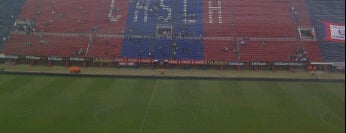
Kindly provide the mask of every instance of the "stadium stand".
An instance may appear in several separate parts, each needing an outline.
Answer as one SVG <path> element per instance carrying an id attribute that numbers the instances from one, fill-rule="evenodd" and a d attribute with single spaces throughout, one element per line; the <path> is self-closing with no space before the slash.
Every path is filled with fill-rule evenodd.
<path id="1" fill-rule="evenodd" d="M 21 8 L 24 2 L 24 0 L 1 0 L 0 3 L 0 10 L 1 8 L 0 15 L 0 50 L 2 49 L 10 31 L 14 22 L 17 18 L 21 10 Z"/>
<path id="2" fill-rule="evenodd" d="M 22 35 L 11 34 L 6 43 L 7 43 L 5 48 L 4 46 L 4 49 L 2 49 L 2 52 L 10 55 L 20 55 L 22 54 L 21 50 L 24 44 L 23 44 L 25 41 L 25 37 L 26 36 Z"/>
<path id="3" fill-rule="evenodd" d="M 138 1 L 130 2 L 129 14 L 126 26 L 127 28 L 125 35 L 132 36 L 139 35 L 139 38 L 127 40 L 125 38 L 121 55 L 122 57 L 139 58 L 139 51 L 145 51 L 146 55 L 143 57 L 149 58 L 166 59 L 174 57 L 173 53 L 176 53 L 175 58 L 182 59 L 203 59 L 203 46 L 202 42 L 188 37 L 191 36 L 202 36 L 203 32 L 203 3 L 198 0 L 189 0 L 177 1 L 169 0 L 163 1 Z M 142 34 L 152 36 L 152 39 L 140 39 Z M 175 43 L 178 50 L 175 52 L 171 52 L 171 46 Z M 188 4 L 190 8 L 187 8 Z"/>
<path id="4" fill-rule="evenodd" d="M 323 39 L 325 35 L 325 34 L 322 27 L 322 22 L 325 21 L 340 23 L 346 24 L 345 23 L 345 1 L 343 0 L 334 0 L 322 1 L 310 0 L 306 0 L 307 5 L 311 5 L 308 8 L 311 18 L 311 20 L 314 26 L 319 47 L 323 56 L 323 61 L 330 62 L 345 62 L 345 42 L 332 42 L 324 41 Z"/>
<path id="5" fill-rule="evenodd" d="M 34 19 L 35 23 L 35 27 L 36 27 L 38 31 L 49 32 L 91 32 L 95 26 L 96 23 L 97 11 L 98 8 L 94 8 L 100 5 L 98 1 L 89 0 L 81 1 L 63 1 L 48 0 L 46 1 L 42 1 L 42 3 L 39 3 L 41 8 L 40 8 L 35 11 L 40 13 L 36 15 L 36 19 Z"/>
<path id="6" fill-rule="evenodd" d="M 271 62 L 280 61 L 284 62 L 339 61 L 344 61 L 344 46 L 339 43 L 323 42 L 321 35 L 322 29 L 318 27 L 323 20 L 344 23 L 344 16 L 341 12 L 345 8 L 337 7 L 331 11 L 331 7 L 337 4 L 344 4 L 344 2 L 333 0 L 329 2 L 318 2 L 310 0 L 305 1 L 299 0 L 231 0 L 179 0 L 98 0 L 71 1 L 65 0 L 26 0 L 18 19 L 14 19 L 11 23 L 15 20 L 24 23 L 24 26 L 33 26 L 32 30 L 23 29 L 17 27 L 9 33 L 9 29 L 3 31 L 0 36 L 10 36 L 1 53 L 13 55 L 24 55 L 70 57 L 103 58 L 155 59 L 160 60 L 193 60 L 197 61 L 262 62 Z M 301 29 L 315 29 L 318 38 L 303 38 Z M 11 7 L 0 7 L 8 9 L 7 18 L 11 13 Z M 6 3 L 0 5 L 8 5 L 10 0 Z M 320 14 L 317 10 L 322 9 Z M 333 16 L 328 18 L 323 16 Z"/>
<path id="7" fill-rule="evenodd" d="M 231 9 L 234 14 L 235 18 L 236 31 L 238 36 L 247 37 L 245 36 L 260 37 L 296 37 L 296 29 L 294 24 L 292 21 L 290 14 L 290 5 L 286 2 L 274 2 L 270 0 L 260 0 L 255 2 L 250 0 L 234 0 L 232 2 L 233 8 Z"/>
<path id="8" fill-rule="evenodd" d="M 205 45 L 205 50 L 204 52 L 205 56 L 205 60 L 209 60 L 224 61 L 232 61 L 236 59 L 236 57 L 234 53 L 234 48 L 232 44 L 230 44 L 230 41 L 216 40 L 206 40 L 204 41 Z"/>
<path id="9" fill-rule="evenodd" d="M 110 58 L 119 57 L 121 50 L 122 39 L 118 39 L 110 37 L 104 36 L 100 36 L 95 39 L 95 43 L 92 44 L 89 50 L 89 52 L 87 56 L 93 57 L 104 58 Z"/>
<path id="10" fill-rule="evenodd" d="M 99 33 L 108 34 L 124 34 L 126 27 L 125 27 L 128 17 L 128 13 L 129 1 L 127 0 L 111 0 L 113 1 L 107 0 L 100 0 L 100 4 L 99 2 L 100 7 L 98 15 L 97 23 L 98 31 Z"/>
<path id="11" fill-rule="evenodd" d="M 9 45 L 6 46 L 3 51 L 5 53 L 12 54 L 14 55 L 19 53 L 23 55 L 27 55 L 38 56 L 36 55 L 45 56 L 68 57 L 80 57 L 80 56 L 84 57 L 86 53 L 86 51 L 88 44 L 89 38 L 87 37 L 81 37 L 77 35 L 52 34 L 46 35 L 35 35 L 33 34 L 28 36 L 24 34 L 12 34 L 9 40 Z M 60 40 L 64 40 L 63 42 Z"/>

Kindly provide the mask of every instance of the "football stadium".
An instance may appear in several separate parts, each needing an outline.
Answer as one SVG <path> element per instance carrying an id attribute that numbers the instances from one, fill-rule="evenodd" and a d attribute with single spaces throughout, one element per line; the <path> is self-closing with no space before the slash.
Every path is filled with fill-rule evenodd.
<path id="1" fill-rule="evenodd" d="M 0 132 L 9 133 L 186 133 L 345 133 L 345 0 L 340 0 L 0 0 Z"/>

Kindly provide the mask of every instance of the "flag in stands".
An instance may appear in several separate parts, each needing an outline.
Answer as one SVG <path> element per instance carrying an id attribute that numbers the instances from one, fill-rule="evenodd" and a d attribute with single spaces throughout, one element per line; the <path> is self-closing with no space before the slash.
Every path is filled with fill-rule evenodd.
<path id="1" fill-rule="evenodd" d="M 329 22 L 321 22 L 323 23 L 324 31 L 324 40 L 328 41 L 337 42 L 345 42 L 345 26 L 344 24 L 340 24 Z"/>

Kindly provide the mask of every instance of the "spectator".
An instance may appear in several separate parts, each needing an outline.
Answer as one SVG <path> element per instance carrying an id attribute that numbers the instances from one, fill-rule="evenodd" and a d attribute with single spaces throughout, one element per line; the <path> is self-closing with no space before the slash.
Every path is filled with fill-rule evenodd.
<path id="1" fill-rule="evenodd" d="M 247 44 L 250 39 L 251 38 L 244 38 L 240 41 L 240 45 L 247 46 Z"/>
<path id="2" fill-rule="evenodd" d="M 94 26 L 92 30 L 92 32 L 97 32 L 98 31 L 98 27 L 96 26 Z"/>
<path id="3" fill-rule="evenodd" d="M 40 10 L 37 9 L 35 13 L 36 16 L 40 15 Z"/>
<path id="4" fill-rule="evenodd" d="M 227 47 L 225 47 L 221 50 L 224 52 L 229 52 L 230 49 Z"/>
<path id="5" fill-rule="evenodd" d="M 311 38 L 314 39 L 315 39 L 315 33 L 312 29 L 311 34 Z"/>
<path id="6" fill-rule="evenodd" d="M 89 13 L 85 10 L 83 10 L 83 15 L 87 15 Z"/>
<path id="7" fill-rule="evenodd" d="M 152 57 L 152 55 L 151 51 L 149 51 L 148 56 L 151 57 Z"/>
<path id="8" fill-rule="evenodd" d="M 46 44 L 45 43 L 45 42 L 42 38 L 40 41 L 41 46 L 42 45 Z"/>
<path id="9" fill-rule="evenodd" d="M 265 41 L 261 41 L 261 45 L 265 45 L 267 43 Z"/>
<path id="10" fill-rule="evenodd" d="M 234 49 L 233 52 L 235 54 L 239 54 L 238 50 L 236 49 Z"/>
<path id="11" fill-rule="evenodd" d="M 290 9 L 291 11 L 292 12 L 293 12 L 297 9 L 293 6 L 292 5 Z"/>

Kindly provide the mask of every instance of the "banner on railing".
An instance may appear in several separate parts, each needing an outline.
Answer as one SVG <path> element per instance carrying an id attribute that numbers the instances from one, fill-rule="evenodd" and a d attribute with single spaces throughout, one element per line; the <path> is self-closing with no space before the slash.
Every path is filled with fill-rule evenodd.
<path id="1" fill-rule="evenodd" d="M 304 64 L 303 63 L 295 62 L 274 62 L 273 65 L 276 66 L 303 66 Z"/>
<path id="2" fill-rule="evenodd" d="M 225 61 L 208 61 L 207 64 L 210 65 L 226 65 L 229 63 Z"/>
<path id="3" fill-rule="evenodd" d="M 192 60 L 182 60 L 181 59 L 180 64 L 188 65 L 192 64 Z"/>
<path id="4" fill-rule="evenodd" d="M 113 60 L 112 58 L 113 62 L 125 62 L 125 58 L 113 58 Z"/>
<path id="5" fill-rule="evenodd" d="M 151 59 L 140 59 L 140 63 L 152 63 L 154 61 Z"/>
<path id="6" fill-rule="evenodd" d="M 127 59 L 127 62 L 130 62 L 135 63 L 139 62 L 139 59 L 135 58 L 131 58 Z"/>
<path id="7" fill-rule="evenodd" d="M 206 61 L 202 60 L 196 60 L 192 61 L 192 64 L 195 65 L 202 65 L 206 64 Z"/>
<path id="8" fill-rule="evenodd" d="M 20 57 L 16 56 L 10 55 L 5 55 L 4 58 L 7 59 L 18 59 Z"/>
<path id="9" fill-rule="evenodd" d="M 229 65 L 232 66 L 243 66 L 245 64 L 242 62 L 229 62 Z"/>
<path id="10" fill-rule="evenodd" d="M 85 61 L 85 59 L 84 58 L 74 57 L 70 57 L 70 61 Z"/>
<path id="11" fill-rule="evenodd" d="M 170 64 L 172 64 L 177 65 L 175 64 L 180 64 L 180 61 L 178 60 L 168 60 L 169 65 Z"/>
<path id="12" fill-rule="evenodd" d="M 130 62 L 119 62 L 119 64 L 117 65 L 122 66 L 126 66 L 127 67 L 132 66 L 136 66 L 137 64 L 138 63 Z"/>
<path id="13" fill-rule="evenodd" d="M 58 57 L 48 57 L 48 61 L 62 61 L 63 59 L 64 58 Z"/>
<path id="14" fill-rule="evenodd" d="M 345 62 L 332 62 L 332 66 L 343 66 L 344 67 L 345 66 Z"/>
<path id="15" fill-rule="evenodd" d="M 96 63 L 103 62 L 104 63 L 108 63 L 113 62 L 113 60 L 109 58 L 93 58 L 93 62 Z"/>
<path id="16" fill-rule="evenodd" d="M 26 56 L 26 59 L 36 60 L 40 60 L 40 57 L 32 56 Z"/>
<path id="17" fill-rule="evenodd" d="M 322 26 L 324 38 L 325 41 L 338 42 L 345 42 L 345 24 L 342 24 L 330 22 L 322 22 Z"/>
<path id="18" fill-rule="evenodd" d="M 268 64 L 265 62 L 252 62 L 251 65 L 254 66 L 266 66 Z"/>

